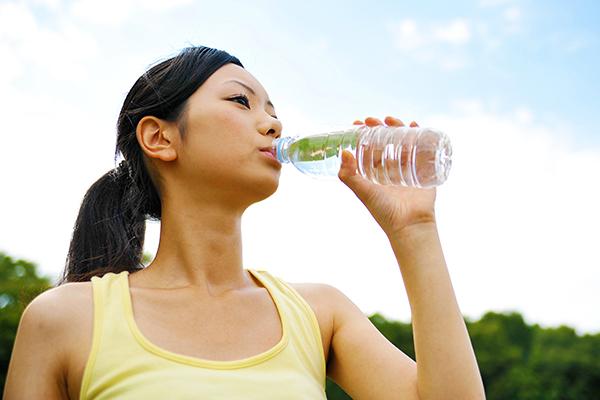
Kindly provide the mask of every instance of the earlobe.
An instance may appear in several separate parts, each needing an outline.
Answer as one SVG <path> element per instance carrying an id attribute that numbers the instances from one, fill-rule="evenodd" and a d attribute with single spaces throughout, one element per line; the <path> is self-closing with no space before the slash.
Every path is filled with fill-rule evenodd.
<path id="1" fill-rule="evenodd" d="M 152 116 L 144 116 L 139 122 L 136 129 L 136 134 L 138 142 L 142 150 L 148 157 L 158 159 L 164 161 L 174 161 L 177 157 L 177 152 L 175 146 L 176 134 L 172 127 L 167 122 Z"/>

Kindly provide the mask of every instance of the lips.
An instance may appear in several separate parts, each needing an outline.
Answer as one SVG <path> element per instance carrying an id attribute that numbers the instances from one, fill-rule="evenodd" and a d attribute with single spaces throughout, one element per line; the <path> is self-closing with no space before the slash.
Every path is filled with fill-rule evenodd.
<path id="1" fill-rule="evenodd" d="M 264 147 L 259 149 L 260 152 L 272 162 L 278 166 L 279 167 L 281 167 L 281 164 L 277 158 L 274 151 L 272 147 Z"/>
<path id="2" fill-rule="evenodd" d="M 273 159 L 276 159 L 275 155 L 270 151 L 266 150 L 261 150 L 261 153 L 266 154 L 264 155 Z"/>
<path id="3" fill-rule="evenodd" d="M 267 146 L 269 147 L 263 147 L 259 149 L 260 151 L 267 152 L 274 156 L 275 156 L 273 149 L 271 146 Z"/>

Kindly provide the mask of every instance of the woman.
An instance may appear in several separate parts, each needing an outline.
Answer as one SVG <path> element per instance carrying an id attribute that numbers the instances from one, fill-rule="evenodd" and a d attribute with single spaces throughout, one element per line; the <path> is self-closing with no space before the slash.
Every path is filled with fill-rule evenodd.
<path id="1" fill-rule="evenodd" d="M 137 80 L 125 99 L 118 121 L 117 153 L 125 160 L 91 186 L 84 199 L 76 222 L 62 283 L 33 300 L 22 316 L 9 369 L 5 394 L 6 399 L 108 399 L 125 398 L 324 399 L 325 376 L 329 376 L 354 398 L 379 399 L 467 399 L 484 398 L 483 387 L 470 340 L 451 285 L 437 233 L 434 211 L 435 189 L 416 189 L 375 185 L 356 174 L 356 159 L 345 151 L 338 177 L 359 197 L 387 235 L 399 263 L 411 306 L 417 359 L 416 363 L 385 339 L 355 305 L 337 289 L 325 284 L 290 284 L 265 272 L 242 267 L 241 218 L 247 207 L 272 195 L 277 189 L 281 165 L 263 152 L 281 134 L 282 126 L 264 89 L 236 58 L 221 50 L 194 46 L 153 67 Z M 146 219 L 161 220 L 160 244 L 153 263 L 142 269 L 141 262 Z M 400 120 L 387 116 L 386 125 L 404 126 Z M 371 127 L 383 123 L 373 117 L 363 122 Z"/>

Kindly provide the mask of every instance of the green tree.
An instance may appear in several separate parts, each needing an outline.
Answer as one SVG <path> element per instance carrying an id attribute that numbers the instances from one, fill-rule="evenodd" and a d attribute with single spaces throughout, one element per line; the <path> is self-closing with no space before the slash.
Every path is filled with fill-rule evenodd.
<path id="1" fill-rule="evenodd" d="M 488 312 L 478 321 L 469 324 L 469 330 L 489 400 L 519 399 L 570 400 L 598 399 L 600 391 L 600 334 L 579 336 L 573 329 L 565 326 L 554 328 L 542 328 L 537 325 L 527 325 L 520 314 L 516 313 L 503 314 Z"/>
<path id="2" fill-rule="evenodd" d="M 516 313 L 502 314 L 488 311 L 478 322 L 467 324 L 488 397 L 496 399 L 515 399 L 516 393 L 521 393 L 523 388 L 537 385 L 534 378 L 525 367 L 531 348 L 533 336 L 533 328 L 527 325 L 520 314 Z"/>
<path id="3" fill-rule="evenodd" d="M 3 392 L 7 372 L 14 341 L 20 318 L 26 306 L 38 295 L 52 286 L 50 278 L 38 275 L 36 264 L 21 259 L 15 260 L 0 251 L 0 393 Z"/>
<path id="4" fill-rule="evenodd" d="M 504 313 L 488 312 L 476 321 L 466 321 L 486 389 L 487 399 L 492 400 L 539 400 L 599 399 L 600 389 L 600 334 L 579 336 L 572 328 L 563 326 L 556 328 L 542 328 L 537 325 L 528 325 L 519 313 Z M 412 329 L 410 324 L 386 320 L 382 315 L 374 314 L 369 318 L 388 340 L 414 359 Z M 328 379 L 327 384 L 328 399 L 340 400 L 351 398 L 334 383 Z"/>

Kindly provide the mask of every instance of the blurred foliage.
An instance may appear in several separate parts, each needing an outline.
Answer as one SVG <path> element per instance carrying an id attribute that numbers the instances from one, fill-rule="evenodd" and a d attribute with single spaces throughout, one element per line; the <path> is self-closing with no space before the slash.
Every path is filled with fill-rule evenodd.
<path id="1" fill-rule="evenodd" d="M 141 261 L 144 266 L 145 267 L 149 265 L 152 260 L 153 262 L 154 255 L 153 255 L 149 253 L 143 253 L 142 259 Z"/>
<path id="2" fill-rule="evenodd" d="M 600 399 L 600 334 L 578 335 L 571 327 L 543 328 L 538 325 L 528 325 L 520 314 L 488 312 L 476 321 L 466 321 L 486 389 L 488 400 L 525 400 L 542 399 L 547 400 Z M 40 293 L 52 287 L 51 278 L 39 276 L 35 264 L 22 260 L 15 260 L 0 251 L 0 393 L 2 393 L 11 352 L 20 317 L 27 304 Z M 388 320 L 377 312 L 368 318 L 387 339 L 410 357 L 415 359 L 412 326 L 408 323 Z M 328 379 L 326 388 L 328 400 L 351 399 L 334 382 Z M 153 257 L 144 253 L 143 264 L 147 265 Z"/>
<path id="3" fill-rule="evenodd" d="M 579 336 L 572 328 L 564 326 L 556 328 L 542 328 L 538 325 L 528 325 L 520 314 L 488 312 L 478 321 L 466 321 L 486 390 L 488 400 L 577 400 L 600 399 L 600 334 Z M 407 323 L 389 321 L 379 314 L 374 314 L 369 318 L 384 336 L 398 348 L 415 360 L 411 325 Z M 328 379 L 327 384 L 328 399 L 351 399 L 335 383 Z"/>
<path id="4" fill-rule="evenodd" d="M 3 391 L 9 360 L 21 315 L 27 305 L 38 295 L 52 286 L 50 278 L 39 276 L 35 264 L 24 260 L 15 260 L 0 251 L 0 394 Z"/>

